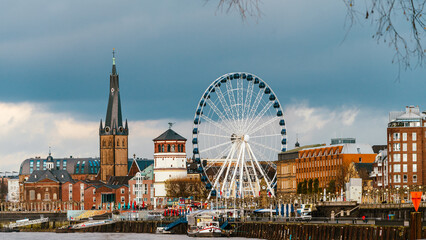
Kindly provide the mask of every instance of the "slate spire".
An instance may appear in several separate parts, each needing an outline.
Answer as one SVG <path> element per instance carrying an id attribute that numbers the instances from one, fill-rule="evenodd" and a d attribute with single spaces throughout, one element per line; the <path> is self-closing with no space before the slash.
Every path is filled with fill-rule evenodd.
<path id="1" fill-rule="evenodd" d="M 112 71 L 110 75 L 110 81 L 109 98 L 104 128 L 102 132 L 105 134 L 126 134 L 123 127 L 120 95 L 119 82 L 119 77 L 116 68 L 115 49 L 113 49 L 112 67 Z"/>

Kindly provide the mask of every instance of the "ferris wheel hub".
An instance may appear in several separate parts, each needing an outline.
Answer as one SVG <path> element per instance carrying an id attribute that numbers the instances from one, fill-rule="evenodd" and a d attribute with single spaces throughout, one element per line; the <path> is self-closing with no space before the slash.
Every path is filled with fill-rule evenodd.
<path id="1" fill-rule="evenodd" d="M 246 142 L 248 142 L 250 137 L 248 136 L 250 135 L 245 134 L 247 135 L 243 135 L 242 140 Z"/>

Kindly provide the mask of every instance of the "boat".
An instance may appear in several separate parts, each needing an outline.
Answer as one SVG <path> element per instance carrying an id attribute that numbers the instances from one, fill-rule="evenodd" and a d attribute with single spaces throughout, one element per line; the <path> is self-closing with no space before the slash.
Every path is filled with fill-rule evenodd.
<path id="1" fill-rule="evenodd" d="M 188 230 L 187 235 L 190 237 L 220 237 L 225 236 L 224 231 L 220 228 L 219 221 L 215 219 L 217 218 L 216 217 L 209 214 L 204 214 L 196 215 L 198 214 L 193 214 L 188 216 Z"/>

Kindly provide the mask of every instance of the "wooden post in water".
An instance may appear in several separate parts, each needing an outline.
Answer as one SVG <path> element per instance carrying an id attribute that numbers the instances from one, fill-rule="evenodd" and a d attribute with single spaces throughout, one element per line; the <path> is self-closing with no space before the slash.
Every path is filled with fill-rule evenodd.
<path id="1" fill-rule="evenodd" d="M 420 212 L 411 212 L 410 225 L 410 240 L 422 239 L 422 226 L 421 219 L 422 213 Z"/>

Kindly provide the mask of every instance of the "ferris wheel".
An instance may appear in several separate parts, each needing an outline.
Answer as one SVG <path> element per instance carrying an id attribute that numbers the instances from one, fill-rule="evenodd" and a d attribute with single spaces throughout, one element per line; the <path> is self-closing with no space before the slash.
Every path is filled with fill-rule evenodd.
<path id="1" fill-rule="evenodd" d="M 202 95 L 195 112 L 192 134 L 193 152 L 195 161 L 198 165 L 198 172 L 202 175 L 201 180 L 206 183 L 206 187 L 209 192 L 208 198 L 213 197 L 238 198 L 259 196 L 261 190 L 266 190 L 271 196 L 275 196 L 276 178 L 276 168 L 275 161 L 280 151 L 286 151 L 287 147 L 285 122 L 281 105 L 275 94 L 265 81 L 250 73 L 229 73 L 220 77 L 211 83 Z"/>

